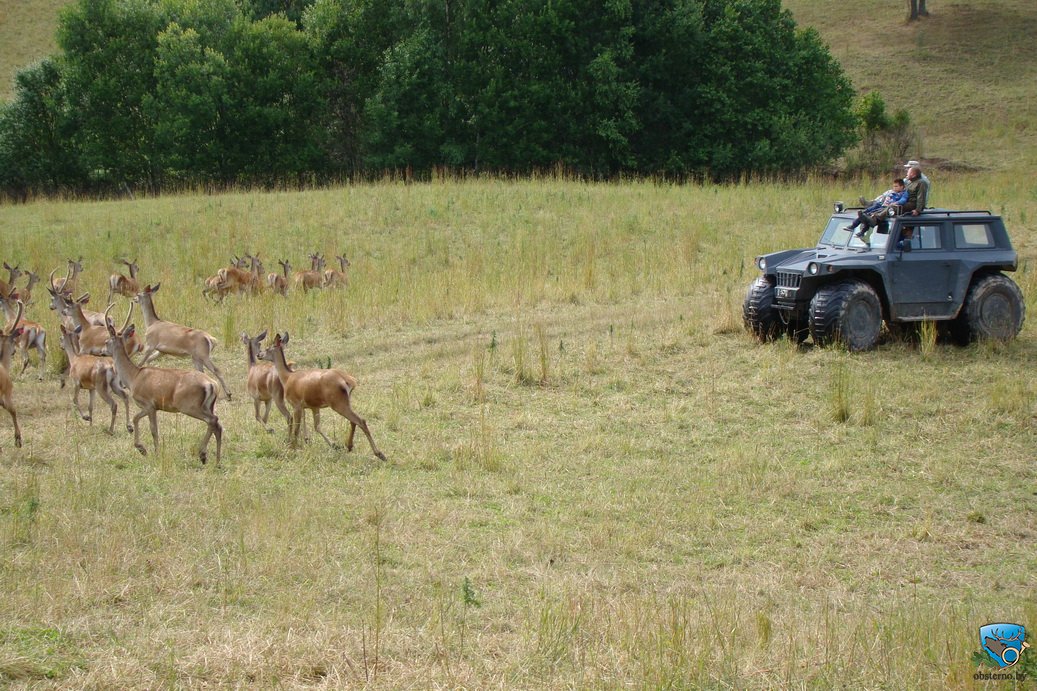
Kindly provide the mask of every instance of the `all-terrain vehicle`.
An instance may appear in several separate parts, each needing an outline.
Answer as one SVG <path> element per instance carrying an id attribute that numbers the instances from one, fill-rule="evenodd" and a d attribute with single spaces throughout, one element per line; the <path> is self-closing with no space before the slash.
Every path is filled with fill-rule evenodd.
<path id="1" fill-rule="evenodd" d="M 1025 316 L 1024 298 L 1017 284 L 1003 273 L 1017 269 L 1018 257 L 1010 242 L 1002 218 L 987 211 L 926 210 L 919 215 L 893 215 L 860 238 L 850 230 L 858 209 L 845 209 L 838 203 L 816 247 L 776 252 L 756 257 L 756 264 L 762 273 L 748 288 L 743 307 L 745 327 L 762 342 L 784 335 L 802 342 L 809 336 L 818 346 L 840 341 L 851 351 L 869 350 L 878 342 L 884 320 L 890 330 L 928 320 L 937 321 L 960 344 L 979 339 L 1012 340 L 1021 330 Z"/>

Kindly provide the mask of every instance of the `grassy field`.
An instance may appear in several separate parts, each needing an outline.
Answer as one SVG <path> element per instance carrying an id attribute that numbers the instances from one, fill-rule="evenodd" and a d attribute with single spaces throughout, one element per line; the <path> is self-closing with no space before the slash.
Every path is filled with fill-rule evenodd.
<path id="1" fill-rule="evenodd" d="M 301 193 L 171 197 L 130 202 L 42 203 L 0 208 L 2 258 L 48 272 L 70 256 L 84 256 L 84 286 L 101 302 L 117 255 L 138 259 L 144 281 L 160 282 L 158 314 L 208 330 L 222 342 L 215 355 L 235 394 L 216 406 L 225 428 L 224 462 L 202 467 L 192 455 L 202 423 L 162 414 L 160 453 L 137 454 L 126 431 L 105 435 L 106 411 L 92 427 L 77 418 L 51 364 L 42 383 L 30 369 L 15 382 L 26 446 L 14 450 L 7 416 L 0 418 L 0 678 L 15 687 L 141 688 L 215 686 L 538 687 L 939 688 L 972 686 L 978 626 L 995 621 L 1037 622 L 1033 455 L 1037 439 L 1034 321 L 1008 346 L 938 347 L 931 352 L 892 341 L 865 355 L 754 343 L 741 329 L 740 308 L 755 253 L 813 242 L 833 200 L 866 191 L 825 181 L 712 188 L 535 180 L 381 184 Z M 330 450 L 318 437 L 300 450 L 288 449 L 282 424 L 269 434 L 251 417 L 240 331 L 289 330 L 289 355 L 305 366 L 341 366 L 361 380 L 354 401 L 390 462 L 379 463 L 361 437 L 353 454 Z M 199 296 L 203 277 L 245 250 L 299 264 L 314 250 L 351 257 L 351 284 L 345 291 L 232 299 L 214 308 Z M 940 178 L 940 200 L 953 207 L 987 206 L 993 188 L 1024 262 L 1016 276 L 1034 312 L 1037 198 L 1019 177 L 991 174 Z M 56 321 L 39 300 L 29 314 L 56 333 Z M 325 413 L 324 430 L 342 441 L 347 424 Z"/>

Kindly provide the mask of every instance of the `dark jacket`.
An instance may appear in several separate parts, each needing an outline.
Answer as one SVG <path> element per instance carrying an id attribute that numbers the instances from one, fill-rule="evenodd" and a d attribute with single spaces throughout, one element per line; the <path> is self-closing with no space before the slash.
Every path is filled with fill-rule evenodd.
<path id="1" fill-rule="evenodd" d="M 928 184 L 921 176 L 917 179 L 908 181 L 907 185 L 908 199 L 903 208 L 903 212 L 911 212 L 917 209 L 920 212 L 926 208 L 928 193 Z"/>

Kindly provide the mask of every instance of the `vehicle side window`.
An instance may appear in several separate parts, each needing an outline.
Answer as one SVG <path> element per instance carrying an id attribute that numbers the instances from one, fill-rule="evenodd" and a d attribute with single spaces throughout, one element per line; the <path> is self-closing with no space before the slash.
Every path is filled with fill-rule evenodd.
<path id="1" fill-rule="evenodd" d="M 940 249 L 942 246 L 940 229 L 942 228 L 938 225 L 922 225 L 918 226 L 905 226 L 902 230 L 902 239 L 910 241 L 912 250 L 927 250 Z"/>
<path id="2" fill-rule="evenodd" d="M 971 223 L 973 224 L 955 224 L 954 228 L 955 244 L 956 248 L 962 249 L 991 248 L 995 246 L 991 230 L 988 224 Z"/>

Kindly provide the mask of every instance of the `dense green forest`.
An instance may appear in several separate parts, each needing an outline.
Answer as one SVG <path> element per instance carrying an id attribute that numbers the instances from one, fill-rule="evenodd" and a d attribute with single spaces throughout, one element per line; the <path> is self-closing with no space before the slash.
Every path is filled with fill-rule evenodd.
<path id="1" fill-rule="evenodd" d="M 787 174 L 830 162 L 859 139 L 852 85 L 813 29 L 800 30 L 778 0 L 343 0 L 82 0 L 65 8 L 59 20 L 58 53 L 19 72 L 14 100 L 0 109 L 0 188 L 11 194 L 127 189 L 160 190 L 192 185 L 305 184 L 400 170 L 417 175 L 439 168 L 462 172 L 520 174 L 558 167 L 585 176 L 654 175 L 730 178 L 748 173 Z"/>

